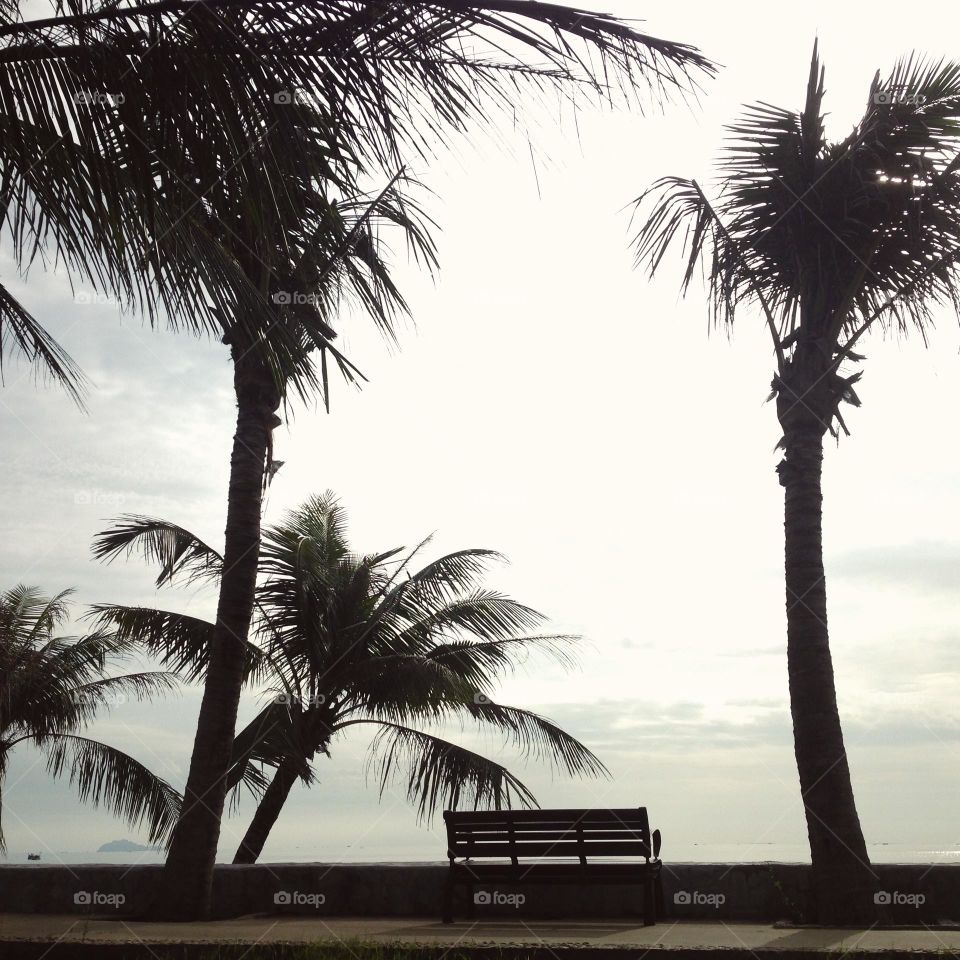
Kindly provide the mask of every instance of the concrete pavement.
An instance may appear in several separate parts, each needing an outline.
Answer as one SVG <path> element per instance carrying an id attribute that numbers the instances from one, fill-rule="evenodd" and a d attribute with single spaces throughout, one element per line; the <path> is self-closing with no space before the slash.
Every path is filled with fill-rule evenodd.
<path id="1" fill-rule="evenodd" d="M 740 951 L 755 957 L 836 954 L 850 952 L 892 955 L 933 953 L 960 958 L 960 927 L 942 928 L 849 930 L 813 928 L 785 928 L 759 923 L 736 922 L 666 921 L 646 928 L 634 922 L 598 921 L 463 921 L 447 926 L 429 919 L 363 918 L 312 918 L 300 916 L 255 916 L 210 922 L 163 924 L 123 919 L 94 919 L 72 915 L 0 914 L 0 956 L 15 941 L 58 943 L 58 955 L 68 945 L 142 944 L 146 953 L 160 945 L 313 943 L 424 946 L 432 953 L 474 951 L 483 948 L 500 948 L 507 952 L 571 958 L 600 950 L 607 957 L 622 955 L 638 960 L 647 953 L 669 952 L 673 958 L 703 956 Z"/>

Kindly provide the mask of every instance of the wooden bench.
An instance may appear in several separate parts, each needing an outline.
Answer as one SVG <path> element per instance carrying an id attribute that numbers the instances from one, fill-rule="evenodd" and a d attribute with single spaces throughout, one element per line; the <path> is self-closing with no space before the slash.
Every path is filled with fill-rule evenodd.
<path id="1" fill-rule="evenodd" d="M 600 884 L 636 884 L 643 887 L 643 925 L 653 925 L 657 914 L 663 912 L 660 876 L 660 831 L 650 832 L 646 807 L 630 809 L 584 810 L 444 811 L 450 868 L 444 896 L 443 923 L 452 923 L 455 887 L 464 886 L 468 889 L 469 917 L 475 917 L 475 884 L 580 884 L 585 887 Z"/>

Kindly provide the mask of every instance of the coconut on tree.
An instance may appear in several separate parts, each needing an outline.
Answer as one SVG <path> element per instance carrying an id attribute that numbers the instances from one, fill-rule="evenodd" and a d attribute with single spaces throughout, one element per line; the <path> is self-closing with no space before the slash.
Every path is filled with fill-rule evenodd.
<path id="1" fill-rule="evenodd" d="M 824 75 L 815 45 L 803 110 L 793 111 L 758 103 L 731 127 L 718 188 L 712 199 L 697 181 L 670 176 L 659 181 L 639 200 L 645 219 L 636 241 L 638 260 L 656 274 L 673 243 L 680 243 L 685 261 L 684 292 L 703 263 L 712 320 L 729 327 L 743 312 L 752 311 L 769 329 L 776 362 L 772 388 L 782 435 L 777 473 L 785 495 L 785 557 L 789 687 L 796 759 L 810 845 L 818 919 L 822 922 L 864 921 L 873 917 L 875 883 L 856 807 L 840 720 L 829 640 L 822 540 L 822 464 L 824 435 L 846 433 L 841 404 L 860 405 L 855 389 L 864 357 L 855 351 L 863 337 L 874 328 L 927 336 L 935 309 L 960 303 L 960 64 L 908 57 L 883 81 L 878 74 L 870 85 L 864 115 L 846 139 L 829 141 L 823 122 Z"/>

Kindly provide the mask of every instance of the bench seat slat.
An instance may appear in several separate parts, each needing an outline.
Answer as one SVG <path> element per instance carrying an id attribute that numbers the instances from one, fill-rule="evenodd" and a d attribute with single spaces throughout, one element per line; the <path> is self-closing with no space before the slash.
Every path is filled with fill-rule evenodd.
<path id="1" fill-rule="evenodd" d="M 522 863 L 515 867 L 509 864 L 494 864 L 470 862 L 454 864 L 453 871 L 455 875 L 470 879 L 489 881 L 535 882 L 539 880 L 549 881 L 562 878 L 580 882 L 585 880 L 622 879 L 634 881 L 659 872 L 659 864 L 649 867 L 645 862 L 589 864 L 585 866 L 578 863 L 569 864 L 553 862 L 526 864 Z"/>
<path id="2" fill-rule="evenodd" d="M 643 822 L 644 818 L 637 808 L 632 809 L 582 810 L 569 809 L 494 811 L 448 811 L 443 814 L 446 819 L 451 819 L 460 824 L 501 824 L 505 826 L 509 821 L 515 824 L 553 822 L 575 823 L 579 821 L 587 823 L 602 823 Z"/>
<path id="3" fill-rule="evenodd" d="M 518 841 L 513 845 L 505 841 L 491 841 L 480 844 L 458 844 L 450 849 L 456 854 L 473 858 L 484 857 L 530 857 L 534 858 L 551 857 L 578 857 L 582 849 L 589 856 L 647 856 L 648 845 L 643 841 L 603 841 L 589 844 L 582 847 L 575 841 L 530 842 Z"/>
<path id="4" fill-rule="evenodd" d="M 582 835 L 584 843 L 588 844 L 606 840 L 623 840 L 644 841 L 649 839 L 649 833 L 645 830 L 616 830 L 612 829 L 594 830 L 584 829 Z M 573 840 L 578 839 L 578 832 L 574 826 L 566 829 L 532 830 L 516 828 L 514 832 L 517 841 L 540 841 Z M 458 827 L 453 832 L 454 842 L 482 842 L 503 839 L 504 832 L 491 830 L 475 831 L 463 831 Z"/>

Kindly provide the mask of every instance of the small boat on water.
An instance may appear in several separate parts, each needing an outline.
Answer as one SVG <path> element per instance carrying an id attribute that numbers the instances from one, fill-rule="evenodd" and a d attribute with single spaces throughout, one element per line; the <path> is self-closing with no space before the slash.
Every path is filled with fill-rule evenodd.
<path id="1" fill-rule="evenodd" d="M 40 861 L 42 856 L 38 853 L 28 853 L 27 858 L 30 861 Z"/>

